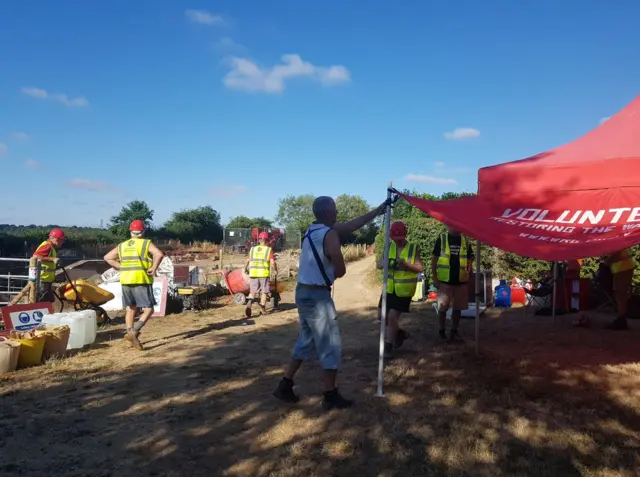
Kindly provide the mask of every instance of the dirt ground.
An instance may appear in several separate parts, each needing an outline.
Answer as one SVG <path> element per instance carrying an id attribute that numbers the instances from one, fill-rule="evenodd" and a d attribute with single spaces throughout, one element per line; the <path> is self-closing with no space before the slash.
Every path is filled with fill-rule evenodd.
<path id="1" fill-rule="evenodd" d="M 630 332 L 602 331 L 605 318 L 595 316 L 592 329 L 571 329 L 571 317 L 536 317 L 517 310 L 502 313 L 493 311 L 481 320 L 481 357 L 474 356 L 473 320 L 462 321 L 465 345 L 440 344 L 434 312 L 426 306 L 416 306 L 403 325 L 412 335 L 385 371 L 385 398 L 375 397 L 379 327 L 376 318 L 378 290 L 367 285 L 373 258 L 350 264 L 347 276 L 336 283 L 335 298 L 340 315 L 344 351 L 340 390 L 357 401 L 355 409 L 325 413 L 320 407 L 319 367 L 314 363 L 302 369 L 295 383 L 302 402 L 291 407 L 271 398 L 297 335 L 297 314 L 290 294 L 285 296 L 282 311 L 247 321 L 240 306 L 220 306 L 209 311 L 157 318 L 144 329 L 142 339 L 147 351 L 137 352 L 122 339 L 122 325 L 100 332 L 96 345 L 72 357 L 0 377 L 0 475 L 9 476 L 315 476 L 640 476 L 640 323 L 634 321 Z"/>

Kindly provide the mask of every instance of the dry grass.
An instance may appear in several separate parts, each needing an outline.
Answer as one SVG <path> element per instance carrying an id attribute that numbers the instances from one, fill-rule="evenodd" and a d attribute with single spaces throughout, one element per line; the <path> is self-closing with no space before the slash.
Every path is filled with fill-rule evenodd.
<path id="1" fill-rule="evenodd" d="M 101 332 L 98 344 L 76 356 L 0 377 L 1 476 L 31 475 L 298 476 L 559 476 L 636 477 L 640 468 L 640 359 L 638 322 L 629 333 L 606 333 L 597 329 L 571 329 L 569 317 L 525 317 L 523 310 L 491 314 L 482 319 L 482 357 L 475 357 L 472 345 L 444 345 L 437 339 L 435 316 L 427 307 L 417 306 L 403 321 L 411 336 L 385 371 L 385 398 L 374 397 L 377 363 L 378 327 L 374 309 L 379 292 L 362 285 L 373 260 L 368 259 L 351 264 L 346 278 L 337 282 L 335 296 L 344 343 L 341 391 L 357 400 L 357 407 L 348 411 L 321 412 L 318 364 L 303 368 L 296 381 L 301 403 L 289 407 L 270 398 L 298 332 L 297 311 L 285 304 L 286 310 L 250 321 L 242 317 L 242 307 L 220 307 L 205 313 L 170 316 L 152 321 L 142 335 L 147 351 L 140 353 L 128 347 L 117 327 Z M 473 321 L 463 320 L 462 333 L 471 341 Z M 594 327 L 602 324 L 603 317 L 594 317 Z"/>
<path id="2" fill-rule="evenodd" d="M 353 244 L 342 246 L 342 252 L 345 262 L 347 263 L 359 260 L 367 256 L 367 246 L 365 245 Z"/>

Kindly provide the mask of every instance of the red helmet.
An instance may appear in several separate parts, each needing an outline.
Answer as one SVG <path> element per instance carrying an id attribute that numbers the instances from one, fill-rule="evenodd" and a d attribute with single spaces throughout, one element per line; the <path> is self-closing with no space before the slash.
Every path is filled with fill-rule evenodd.
<path id="1" fill-rule="evenodd" d="M 261 232 L 258 237 L 259 240 L 268 240 L 269 238 L 269 236 L 267 232 Z"/>
<path id="2" fill-rule="evenodd" d="M 130 227 L 130 231 L 135 232 L 141 232 L 145 230 L 145 226 L 143 221 L 141 220 L 135 220 L 131 222 Z"/>
<path id="3" fill-rule="evenodd" d="M 391 224 L 390 229 L 390 238 L 393 240 L 401 240 L 406 238 L 407 234 L 407 228 L 404 222 L 400 221 L 396 221 Z"/>
<path id="4" fill-rule="evenodd" d="M 49 238 L 54 238 L 62 240 L 66 239 L 65 238 L 65 236 L 64 231 L 58 228 L 55 228 L 51 230 L 49 234 Z"/>

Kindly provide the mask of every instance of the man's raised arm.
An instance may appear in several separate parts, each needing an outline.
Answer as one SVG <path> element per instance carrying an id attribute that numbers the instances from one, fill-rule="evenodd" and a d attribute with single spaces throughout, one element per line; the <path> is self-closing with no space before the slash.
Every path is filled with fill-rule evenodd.
<path id="1" fill-rule="evenodd" d="M 387 201 L 385 201 L 375 209 L 365 214 L 343 223 L 336 223 L 333 228 L 340 236 L 352 233 L 361 228 L 374 219 L 379 215 L 381 215 L 385 212 L 387 205 Z"/>

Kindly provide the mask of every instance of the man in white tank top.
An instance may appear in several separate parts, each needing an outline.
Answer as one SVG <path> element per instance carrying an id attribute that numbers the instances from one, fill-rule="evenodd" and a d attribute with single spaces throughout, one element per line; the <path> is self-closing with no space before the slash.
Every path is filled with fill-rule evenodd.
<path id="1" fill-rule="evenodd" d="M 345 223 L 336 223 L 337 217 L 336 204 L 332 198 L 323 196 L 315 199 L 313 206 L 313 212 L 316 220 L 308 229 L 303 238 L 295 300 L 299 311 L 300 330 L 287 371 L 273 394 L 276 398 L 289 403 L 297 403 L 299 398 L 293 391 L 293 378 L 303 362 L 312 358 L 314 349 L 323 367 L 324 394 L 322 403 L 324 410 L 349 408 L 354 402 L 341 396 L 336 385 L 337 375 L 341 359 L 341 341 L 336 310 L 331 295 L 331 288 L 335 280 L 345 275 L 346 269 L 341 250 L 340 237 L 352 233 L 383 213 L 386 208 L 386 201 L 377 208 L 366 214 Z"/>

